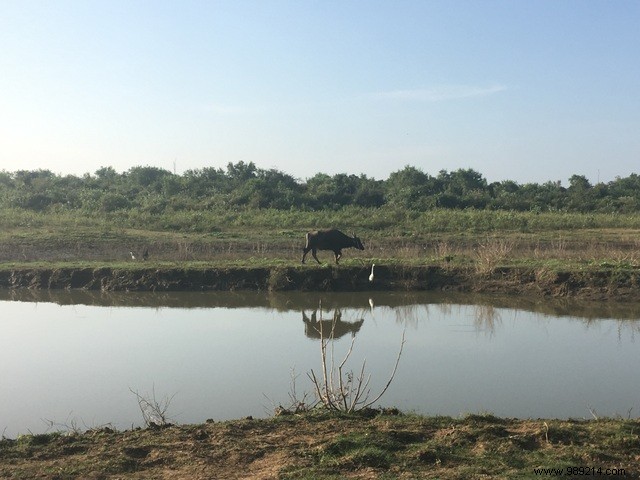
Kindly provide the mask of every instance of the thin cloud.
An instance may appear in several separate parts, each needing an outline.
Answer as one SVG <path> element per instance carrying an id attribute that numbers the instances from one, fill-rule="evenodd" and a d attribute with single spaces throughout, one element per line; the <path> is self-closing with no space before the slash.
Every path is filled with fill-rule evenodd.
<path id="1" fill-rule="evenodd" d="M 422 89 L 404 90 L 397 90 L 375 93 L 374 97 L 378 98 L 405 101 L 430 102 L 436 102 L 459 99 L 487 96 L 502 92 L 508 88 L 502 85 L 496 85 L 485 87 L 457 85 L 449 85 Z"/>

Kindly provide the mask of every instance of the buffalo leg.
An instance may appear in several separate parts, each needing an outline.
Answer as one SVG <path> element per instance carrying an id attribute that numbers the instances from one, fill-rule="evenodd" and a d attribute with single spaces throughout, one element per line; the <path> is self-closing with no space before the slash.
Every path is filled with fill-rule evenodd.
<path id="1" fill-rule="evenodd" d="M 317 250 L 316 249 L 312 249 L 312 255 L 317 262 L 318 264 L 322 264 L 321 263 L 317 257 L 316 252 L 317 254 Z"/>
<path id="2" fill-rule="evenodd" d="M 305 264 L 305 258 L 307 254 L 309 251 L 308 249 L 304 248 L 303 247 L 303 252 L 302 261 L 301 263 Z"/>

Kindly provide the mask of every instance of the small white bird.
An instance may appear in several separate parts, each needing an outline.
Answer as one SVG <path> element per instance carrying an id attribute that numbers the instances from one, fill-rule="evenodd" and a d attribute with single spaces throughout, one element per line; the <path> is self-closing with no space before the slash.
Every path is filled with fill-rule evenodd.
<path id="1" fill-rule="evenodd" d="M 369 277 L 369 281 L 372 282 L 374 281 L 374 270 L 375 264 L 372 264 L 371 273 Z"/>
<path id="2" fill-rule="evenodd" d="M 136 258 L 135 254 L 131 251 L 129 252 L 132 260 L 136 260 Z"/>

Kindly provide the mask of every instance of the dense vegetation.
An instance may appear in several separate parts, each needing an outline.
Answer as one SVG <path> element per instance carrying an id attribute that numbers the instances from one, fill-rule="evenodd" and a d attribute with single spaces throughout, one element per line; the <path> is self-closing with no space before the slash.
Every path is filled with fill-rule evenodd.
<path id="1" fill-rule="evenodd" d="M 488 183 L 481 174 L 471 169 L 461 169 L 451 172 L 442 170 L 435 177 L 411 165 L 394 172 L 385 180 L 378 180 L 362 175 L 337 174 L 332 176 L 321 173 L 302 181 L 275 169 L 263 170 L 250 163 L 228 163 L 226 169 L 208 168 L 186 171 L 182 176 L 156 167 L 134 167 L 120 174 L 111 167 L 105 167 L 85 176 L 59 175 L 47 170 L 6 172 L 0 170 L 0 209 L 21 209 L 38 212 L 58 212 L 68 211 L 87 213 L 137 212 L 141 214 L 169 214 L 184 212 L 252 208 L 307 211 L 339 210 L 345 207 L 378 208 L 384 207 L 422 212 L 439 209 L 534 212 L 603 213 L 640 213 L 640 175 L 635 174 L 606 183 L 591 184 L 584 176 L 572 175 L 567 188 L 556 182 L 519 184 L 513 181 Z"/>

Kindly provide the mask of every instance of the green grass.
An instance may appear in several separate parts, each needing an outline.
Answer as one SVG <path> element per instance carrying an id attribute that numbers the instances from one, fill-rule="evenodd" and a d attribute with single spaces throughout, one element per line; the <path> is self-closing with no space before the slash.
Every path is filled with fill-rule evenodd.
<path id="1" fill-rule="evenodd" d="M 86 212 L 67 210 L 42 213 L 18 209 L 0 209 L 0 225 L 8 229 L 19 228 L 86 227 L 108 231 L 117 231 L 123 229 L 140 229 L 148 231 L 163 231 L 191 233 L 215 234 L 235 229 L 266 228 L 270 231 L 279 230 L 285 234 L 307 229 L 334 227 L 358 231 L 382 231 L 394 236 L 413 236 L 424 230 L 433 233 L 444 233 L 467 232 L 476 233 L 506 231 L 519 232 L 539 232 L 544 231 L 619 228 L 640 229 L 640 214 L 589 214 L 554 212 L 539 213 L 479 210 L 449 210 L 439 209 L 421 212 L 389 207 L 373 208 L 348 207 L 337 210 L 313 211 L 236 208 L 166 213 L 155 215 L 128 210 L 109 213 Z"/>
<path id="2" fill-rule="evenodd" d="M 131 211 L 94 215 L 65 211 L 42 214 L 18 209 L 0 210 L 0 263 L 8 268 L 52 266 L 140 268 L 140 263 L 131 264 L 129 252 L 149 248 L 152 257 L 145 267 L 163 268 L 179 264 L 185 267 L 214 266 L 276 267 L 299 265 L 306 230 L 334 226 L 348 233 L 354 231 L 364 242 L 366 251 L 345 250 L 342 264 L 437 265 L 471 268 L 489 271 L 501 265 L 552 270 L 632 270 L 640 267 L 640 215 L 546 213 L 438 210 L 419 212 L 390 208 L 368 209 L 354 207 L 321 212 L 236 209 L 154 215 L 144 215 Z M 325 265 L 333 262 L 331 252 L 320 252 L 319 257 Z M 316 264 L 309 256 L 308 263 Z"/>

